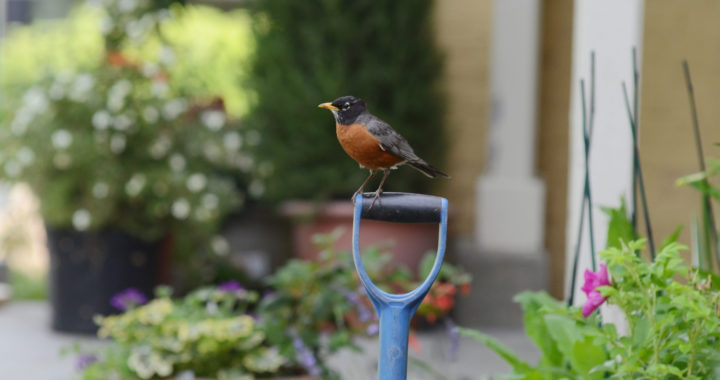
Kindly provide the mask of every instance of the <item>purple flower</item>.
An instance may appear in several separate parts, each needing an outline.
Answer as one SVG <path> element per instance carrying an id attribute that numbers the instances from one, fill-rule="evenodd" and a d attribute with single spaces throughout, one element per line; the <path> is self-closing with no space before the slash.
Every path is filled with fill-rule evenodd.
<path id="1" fill-rule="evenodd" d="M 129 288 L 115 295 L 110 301 L 111 305 L 119 310 L 124 311 L 131 309 L 137 306 L 145 304 L 147 302 L 147 298 L 138 290 L 134 288 Z"/>
<path id="2" fill-rule="evenodd" d="M 457 353 L 459 348 L 459 344 L 460 336 L 457 327 L 451 319 L 446 317 L 444 319 L 446 330 L 450 338 L 450 345 L 448 357 L 451 360 L 457 360 Z"/>
<path id="3" fill-rule="evenodd" d="M 352 306 L 357 310 L 358 314 L 358 318 L 361 323 L 369 322 L 372 319 L 374 319 L 374 315 L 370 309 L 363 303 L 361 297 L 365 293 L 358 293 L 349 291 L 345 289 L 340 289 L 340 291 Z"/>
<path id="4" fill-rule="evenodd" d="M 366 331 L 367 335 L 372 336 L 376 335 L 379 331 L 379 327 L 378 324 L 374 323 L 367 326 Z"/>
<path id="5" fill-rule="evenodd" d="M 90 354 L 82 354 L 77 357 L 75 362 L 75 366 L 78 371 L 81 371 L 91 364 L 96 362 L 99 360 L 97 356 Z"/>
<path id="6" fill-rule="evenodd" d="M 235 292 L 243 290 L 245 290 L 245 288 L 236 281 L 235 280 L 231 280 L 229 281 L 218 285 L 217 289 L 221 291 L 228 292 Z"/>
<path id="7" fill-rule="evenodd" d="M 307 371 L 309 375 L 315 377 L 319 377 L 322 373 L 322 369 L 318 365 L 317 360 L 315 356 L 311 350 L 307 347 L 302 339 L 293 331 L 291 331 L 290 334 L 293 338 L 293 345 L 295 349 L 296 353 L 296 357 L 300 365 Z"/>
<path id="8" fill-rule="evenodd" d="M 584 317 L 588 317 L 591 314 L 605 302 L 606 298 L 601 295 L 600 291 L 596 290 L 599 286 L 607 286 L 611 285 L 606 265 L 601 263 L 598 272 L 593 272 L 587 269 L 584 274 L 585 282 L 581 290 L 586 293 L 587 299 L 582 308 L 582 313 Z"/>

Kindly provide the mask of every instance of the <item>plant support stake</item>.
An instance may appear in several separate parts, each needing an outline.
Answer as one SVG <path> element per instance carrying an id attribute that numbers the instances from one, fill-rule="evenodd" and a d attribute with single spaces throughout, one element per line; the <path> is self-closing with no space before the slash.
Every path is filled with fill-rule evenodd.
<path id="1" fill-rule="evenodd" d="M 430 289 L 440 271 L 445 253 L 447 228 L 448 201 L 444 198 L 418 194 L 388 192 L 383 194 L 371 209 L 372 197 L 366 198 L 360 193 L 355 200 L 352 243 L 354 263 L 361 282 L 374 306 L 379 318 L 379 335 L 380 343 L 378 373 L 378 380 L 407 380 L 408 346 L 410 320 Z M 439 223 L 438 249 L 434 264 L 429 274 L 420 286 L 406 294 L 390 294 L 380 289 L 372 282 L 364 268 L 359 245 L 360 228 L 362 219 L 368 219 L 400 223 Z"/>

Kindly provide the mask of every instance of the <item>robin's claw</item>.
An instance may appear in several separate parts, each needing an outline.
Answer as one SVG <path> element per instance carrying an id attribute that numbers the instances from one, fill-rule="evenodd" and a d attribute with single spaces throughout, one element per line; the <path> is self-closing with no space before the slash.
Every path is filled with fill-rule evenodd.
<path id="1" fill-rule="evenodd" d="M 372 201 L 370 206 L 368 209 L 369 212 L 373 207 L 375 203 L 380 197 L 382 193 L 382 191 L 383 190 L 379 189 L 374 193 L 373 201 Z"/>

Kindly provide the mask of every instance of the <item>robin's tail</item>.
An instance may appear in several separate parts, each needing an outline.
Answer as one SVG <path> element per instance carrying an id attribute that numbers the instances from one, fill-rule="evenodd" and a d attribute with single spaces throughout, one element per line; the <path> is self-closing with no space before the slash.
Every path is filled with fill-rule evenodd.
<path id="1" fill-rule="evenodd" d="M 420 159 L 412 160 L 407 161 L 407 164 L 431 178 L 435 178 L 439 176 L 447 178 L 450 178 L 450 176 L 439 169 L 438 169 L 424 161 Z"/>

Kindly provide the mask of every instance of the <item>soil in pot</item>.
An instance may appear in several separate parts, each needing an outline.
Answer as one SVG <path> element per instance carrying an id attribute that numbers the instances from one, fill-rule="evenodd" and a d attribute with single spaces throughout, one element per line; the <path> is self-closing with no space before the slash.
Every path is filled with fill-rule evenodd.
<path id="1" fill-rule="evenodd" d="M 158 251 L 160 244 L 146 242 L 132 237 L 120 231 L 112 230 L 81 232 L 65 229 L 56 229 L 47 227 L 47 240 L 50 256 L 50 298 L 52 309 L 52 326 L 55 331 L 85 334 L 96 334 L 97 328 L 92 318 L 97 314 L 104 315 L 119 313 L 110 303 L 111 297 L 128 288 L 136 288 L 149 298 L 156 284 L 158 265 Z"/>

